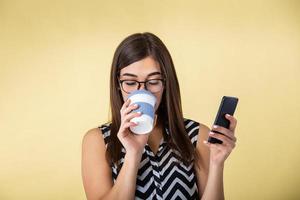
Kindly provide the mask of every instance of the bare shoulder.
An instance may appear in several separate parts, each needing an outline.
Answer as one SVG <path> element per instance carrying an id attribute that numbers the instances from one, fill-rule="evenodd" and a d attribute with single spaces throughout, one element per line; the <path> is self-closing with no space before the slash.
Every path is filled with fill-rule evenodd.
<path id="1" fill-rule="evenodd" d="M 105 155 L 106 153 L 106 149 L 104 139 L 100 128 L 93 128 L 88 130 L 83 137 L 82 144 L 82 175 L 83 183 L 87 199 L 98 199 L 108 192 L 113 185 L 111 177 L 111 169 Z"/>
<path id="2" fill-rule="evenodd" d="M 195 167 L 197 175 L 197 180 L 199 193 L 200 193 L 202 197 L 203 194 L 207 183 L 208 177 L 209 167 L 209 163 L 210 151 L 208 147 L 203 143 L 205 139 L 206 140 L 207 140 L 210 130 L 210 129 L 207 125 L 200 123 L 199 128 L 198 134 L 197 145 L 196 149 L 199 155 L 199 159 L 197 161 L 197 167 Z"/>
<path id="3" fill-rule="evenodd" d="M 106 148 L 104 140 L 101 129 L 99 128 L 93 128 L 89 130 L 88 130 L 83 137 L 82 142 L 82 151 L 83 161 L 92 161 L 93 163 L 94 164 L 100 161 L 99 159 L 101 159 L 101 161 L 104 161 L 105 159 Z"/>
<path id="4" fill-rule="evenodd" d="M 89 130 L 88 130 L 83 137 L 83 144 L 92 144 L 96 145 L 94 144 L 102 145 L 104 144 L 104 140 L 102 136 L 102 132 L 100 128 L 93 128 Z"/>
<path id="5" fill-rule="evenodd" d="M 207 139 L 208 135 L 210 131 L 210 129 L 207 125 L 200 123 L 199 128 L 199 133 L 198 131 L 199 137 L 199 138 L 203 140 Z"/>
<path id="6" fill-rule="evenodd" d="M 83 155 L 85 155 L 90 158 L 94 156 L 91 155 L 94 155 L 96 159 L 96 156 L 98 155 L 97 159 L 98 158 L 100 158 L 104 159 L 106 150 L 106 148 L 103 136 L 102 134 L 103 134 L 100 128 L 93 128 L 89 130 L 88 130 L 83 137 L 82 142 L 82 147 Z"/>
<path id="7" fill-rule="evenodd" d="M 210 152 L 209 149 L 204 143 L 205 139 L 207 141 L 209 135 L 210 129 L 207 125 L 200 123 L 199 132 L 198 131 L 197 148 L 196 146 L 198 153 L 199 153 L 201 158 L 199 163 L 203 168 L 208 169 L 208 164 L 209 166 L 208 160 L 209 162 L 209 156 Z"/>

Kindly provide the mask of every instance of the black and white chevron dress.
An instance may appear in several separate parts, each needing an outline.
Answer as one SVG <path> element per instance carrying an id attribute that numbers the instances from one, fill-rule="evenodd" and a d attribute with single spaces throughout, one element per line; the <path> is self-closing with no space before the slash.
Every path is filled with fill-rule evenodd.
<path id="1" fill-rule="evenodd" d="M 165 200 L 182 199 L 180 200 L 189 199 L 187 200 L 199 199 L 198 194 L 197 181 L 195 172 L 192 163 L 188 166 L 184 165 L 183 163 L 178 161 L 177 153 L 170 149 L 163 138 L 160 143 L 156 156 L 147 144 L 144 149 L 138 172 L 136 186 L 135 199 L 161 199 Z M 185 127 L 193 145 L 196 146 L 199 128 L 199 123 L 189 119 L 184 119 Z M 102 131 L 105 142 L 107 144 L 110 133 L 110 124 L 104 124 L 99 127 Z M 112 165 L 112 178 L 115 183 L 119 172 L 116 165 Z M 124 161 L 125 150 L 123 147 L 122 152 L 121 167 Z M 165 128 L 167 134 L 169 134 L 168 128 Z"/>

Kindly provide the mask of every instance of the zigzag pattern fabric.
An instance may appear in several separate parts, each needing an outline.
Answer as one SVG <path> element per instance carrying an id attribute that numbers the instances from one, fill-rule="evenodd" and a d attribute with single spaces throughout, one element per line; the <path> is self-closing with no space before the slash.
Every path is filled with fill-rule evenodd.
<path id="1" fill-rule="evenodd" d="M 138 172 L 136 186 L 135 199 L 140 200 L 148 199 L 169 200 L 178 199 L 182 200 L 186 199 L 190 200 L 199 199 L 196 176 L 193 163 L 187 166 L 178 160 L 178 152 L 174 151 L 168 146 L 166 141 L 162 139 L 156 154 L 154 154 L 148 144 L 145 146 Z M 185 128 L 194 147 L 196 147 L 199 128 L 199 123 L 189 119 L 184 119 Z M 99 127 L 102 131 L 106 146 L 109 140 L 110 132 L 110 124 L 105 124 Z M 112 165 L 112 176 L 114 183 L 118 176 L 119 170 L 116 165 Z M 122 158 L 120 161 L 121 167 L 124 161 L 125 150 L 123 147 L 122 152 Z M 166 130 L 165 134 L 169 134 L 167 127 Z"/>

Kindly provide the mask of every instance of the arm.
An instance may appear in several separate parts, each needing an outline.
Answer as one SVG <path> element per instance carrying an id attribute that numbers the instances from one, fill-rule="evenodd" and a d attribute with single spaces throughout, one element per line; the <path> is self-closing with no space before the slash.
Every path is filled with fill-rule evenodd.
<path id="1" fill-rule="evenodd" d="M 88 200 L 111 199 L 117 200 L 120 199 L 133 199 L 135 195 L 136 181 L 137 174 L 144 147 L 148 140 L 149 134 L 144 134 L 140 135 L 134 134 L 129 130 L 129 127 L 138 125 L 135 123 L 130 121 L 132 118 L 140 116 L 141 113 L 130 112 L 138 107 L 135 105 L 130 105 L 130 99 L 127 99 L 124 103 L 120 111 L 121 117 L 121 124 L 117 136 L 126 151 L 126 154 L 124 158 L 124 162 L 114 185 L 112 182 L 112 174 L 109 164 L 106 159 L 106 149 L 104 140 L 100 128 L 92 129 L 86 133 L 83 139 L 82 150 L 82 177 L 85 190 Z"/>
<path id="2" fill-rule="evenodd" d="M 229 129 L 221 127 L 213 127 L 212 131 L 213 130 L 217 131 L 224 134 L 211 134 L 210 129 L 206 126 L 201 124 L 199 130 L 199 136 L 196 149 L 198 152 L 200 157 L 198 163 L 199 168 L 195 165 L 199 190 L 199 195 L 202 196 L 201 200 L 207 200 L 205 199 L 214 200 L 224 200 L 223 172 L 224 168 L 224 163 L 227 158 L 235 146 L 236 139 L 234 135 L 235 128 L 237 123 L 236 119 L 232 116 L 225 116 L 230 121 L 230 125 Z M 213 144 L 207 143 L 207 139 L 209 135 L 223 141 L 223 144 Z"/>
<path id="3" fill-rule="evenodd" d="M 197 179 L 199 195 L 203 200 L 206 199 L 224 199 L 223 184 L 223 169 L 222 167 L 218 167 L 210 164 L 210 150 L 203 143 L 207 138 L 210 131 L 210 129 L 206 126 L 202 124 L 200 124 L 199 132 L 198 134 L 199 136 L 196 149 L 198 151 L 199 157 L 198 163 L 195 166 L 197 177 Z"/>
<path id="4" fill-rule="evenodd" d="M 136 183 L 136 179 L 139 163 L 141 158 L 141 154 L 126 154 L 124 163 L 114 185 L 112 181 L 111 169 L 105 157 L 105 153 L 106 149 L 103 137 L 100 128 L 96 128 L 88 131 L 85 135 L 83 139 L 82 146 L 82 175 L 83 183 L 86 195 L 88 200 L 113 199 L 132 199 L 134 198 Z"/>
<path id="5" fill-rule="evenodd" d="M 198 168 L 196 164 L 195 166 L 197 177 L 198 188 L 199 194 L 202 200 L 208 199 L 212 200 L 213 199 L 224 199 L 223 182 L 223 168 L 222 166 L 210 165 L 210 150 L 202 142 L 206 141 L 210 130 L 206 125 L 200 124 L 199 132 L 198 134 L 199 136 L 196 149 L 197 150 L 199 155 L 198 166 Z"/>

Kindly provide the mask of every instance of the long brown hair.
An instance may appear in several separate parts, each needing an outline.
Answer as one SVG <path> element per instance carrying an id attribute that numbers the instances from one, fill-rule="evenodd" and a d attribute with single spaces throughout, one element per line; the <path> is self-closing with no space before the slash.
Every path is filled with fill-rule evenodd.
<path id="1" fill-rule="evenodd" d="M 158 62 L 161 68 L 162 74 L 165 79 L 164 91 L 163 93 L 161 102 L 156 113 L 158 117 L 157 119 L 159 123 L 162 123 L 164 127 L 167 126 L 170 134 L 170 136 L 167 141 L 169 146 L 180 154 L 180 160 L 187 164 L 193 161 L 197 156 L 193 146 L 185 129 L 181 101 L 179 84 L 173 62 L 170 54 L 166 47 L 158 37 L 151 33 L 147 32 L 143 33 L 136 33 L 127 37 L 120 43 L 115 52 L 112 63 L 110 79 L 110 100 L 111 118 L 110 135 L 108 143 L 106 155 L 108 160 L 112 163 L 118 163 L 121 157 L 121 151 L 122 145 L 117 136 L 118 131 L 121 124 L 120 110 L 124 102 L 122 96 L 119 85 L 118 78 L 121 69 L 133 63 L 149 56 L 150 56 Z"/>

